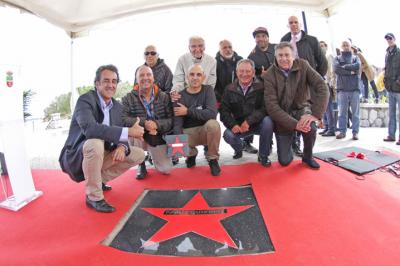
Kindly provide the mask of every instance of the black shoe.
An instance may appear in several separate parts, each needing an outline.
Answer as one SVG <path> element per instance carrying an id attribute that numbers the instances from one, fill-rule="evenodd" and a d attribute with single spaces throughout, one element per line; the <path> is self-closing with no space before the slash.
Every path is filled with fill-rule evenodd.
<path id="1" fill-rule="evenodd" d="M 268 157 L 260 157 L 259 155 L 258 160 L 258 162 L 260 162 L 262 166 L 266 167 L 270 167 L 271 166 L 271 162 Z"/>
<path id="2" fill-rule="evenodd" d="M 295 154 L 299 157 L 302 157 L 303 156 L 303 152 L 301 151 L 300 147 L 297 143 L 293 143 L 292 145 L 292 149 Z"/>
<path id="3" fill-rule="evenodd" d="M 322 135 L 323 135 L 327 133 L 328 131 L 328 129 L 325 129 L 317 134 Z"/>
<path id="4" fill-rule="evenodd" d="M 243 152 L 241 151 L 235 151 L 234 156 L 233 154 L 233 159 L 237 159 L 242 158 L 243 154 Z"/>
<path id="5" fill-rule="evenodd" d="M 196 156 L 190 156 L 192 157 L 187 157 L 185 161 L 186 163 L 187 168 L 191 168 L 195 166 L 196 166 Z"/>
<path id="6" fill-rule="evenodd" d="M 102 191 L 108 191 L 112 190 L 112 187 L 108 185 L 107 185 L 104 183 L 102 183 Z"/>
<path id="7" fill-rule="evenodd" d="M 335 136 L 335 133 L 333 132 L 328 131 L 325 133 L 320 135 L 323 137 L 328 137 Z"/>
<path id="8" fill-rule="evenodd" d="M 147 170 L 146 167 L 145 162 L 142 162 L 139 166 L 137 170 L 136 180 L 140 180 L 145 178 L 147 174 Z"/>
<path id="9" fill-rule="evenodd" d="M 244 141 L 244 146 L 243 150 L 247 152 L 247 153 L 254 154 L 258 153 L 258 149 L 257 149 L 251 145 L 252 144 L 246 141 Z"/>
<path id="10" fill-rule="evenodd" d="M 86 197 L 86 206 L 89 208 L 91 208 L 97 211 L 97 212 L 110 213 L 115 211 L 115 208 L 107 203 L 104 199 L 99 201 L 93 201 Z"/>
<path id="11" fill-rule="evenodd" d="M 304 163 L 308 165 L 311 169 L 317 170 L 321 167 L 320 166 L 313 158 L 309 159 L 307 159 L 303 158 L 302 161 Z"/>
<path id="12" fill-rule="evenodd" d="M 176 165 L 179 163 L 179 158 L 175 157 L 173 157 L 172 159 L 171 157 L 171 161 L 174 167 Z"/>
<path id="13" fill-rule="evenodd" d="M 212 175 L 215 176 L 219 176 L 221 171 L 220 167 L 217 160 L 215 159 L 211 159 L 213 160 L 209 160 L 209 164 L 211 172 Z"/>

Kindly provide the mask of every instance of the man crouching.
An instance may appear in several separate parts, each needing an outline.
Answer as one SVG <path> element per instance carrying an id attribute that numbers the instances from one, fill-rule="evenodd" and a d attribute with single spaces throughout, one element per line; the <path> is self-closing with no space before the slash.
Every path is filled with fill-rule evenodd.
<path id="1" fill-rule="evenodd" d="M 196 157 L 198 152 L 195 146 L 202 145 L 208 145 L 208 150 L 206 157 L 209 163 L 212 176 L 218 176 L 221 171 L 218 163 L 219 153 L 218 154 L 221 135 L 221 131 L 219 123 L 215 120 L 217 115 L 217 104 L 215 94 L 213 88 L 207 85 L 202 85 L 205 75 L 201 65 L 194 64 L 189 68 L 188 75 L 189 86 L 184 90 L 179 93 L 179 95 L 175 92 L 172 93 L 172 100 L 175 101 L 174 106 L 174 134 L 187 134 L 190 151 L 189 155 L 186 161 L 187 169 L 196 166 Z"/>

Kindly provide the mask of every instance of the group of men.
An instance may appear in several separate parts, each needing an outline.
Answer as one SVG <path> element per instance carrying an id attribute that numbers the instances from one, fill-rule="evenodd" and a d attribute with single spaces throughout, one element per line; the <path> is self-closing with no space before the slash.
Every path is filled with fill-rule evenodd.
<path id="1" fill-rule="evenodd" d="M 222 172 L 218 162 L 221 131 L 217 116 L 219 110 L 221 123 L 226 127 L 222 137 L 234 150 L 233 159 L 241 158 L 243 151 L 256 152 L 261 165 L 267 167 L 271 165 L 269 158 L 272 144 L 272 137 L 275 132 L 279 163 L 285 167 L 293 160 L 292 143 L 297 143 L 302 135 L 304 142 L 302 162 L 312 169 L 319 169 L 319 165 L 313 158 L 313 148 L 316 137 L 317 125 L 322 118 L 328 103 L 329 91 L 323 78 L 328 64 L 316 38 L 302 31 L 297 17 L 291 16 L 289 20 L 290 33 L 284 36 L 280 44 L 270 44 L 267 28 L 257 27 L 253 33 L 257 45 L 246 59 L 242 59 L 233 51 L 231 43 L 226 40 L 220 41 L 220 49 L 215 59 L 205 53 L 205 41 L 200 37 L 192 37 L 189 41 L 189 52 L 180 57 L 174 75 L 158 56 L 155 46 L 147 46 L 144 53 L 146 63 L 136 70 L 136 83 L 132 91 L 122 98 L 122 104 L 113 99 L 119 80 L 118 69 L 112 65 L 101 66 L 96 72 L 95 85 L 96 89 L 83 95 L 78 99 L 71 123 L 69 135 L 60 156 L 61 168 L 76 181 L 86 181 L 86 206 L 100 212 L 112 212 L 116 209 L 105 201 L 103 192 L 112 189 L 106 183 L 133 166 L 138 165 L 137 178 L 142 179 L 147 175 L 143 148 L 150 153 L 156 169 L 165 174 L 169 174 L 173 163 L 168 156 L 164 136 L 168 134 L 188 134 L 189 153 L 185 164 L 189 168 L 196 166 L 197 146 L 204 145 L 206 158 L 212 175 L 217 176 Z M 251 146 L 252 137 L 256 134 L 260 135 L 259 150 Z"/>

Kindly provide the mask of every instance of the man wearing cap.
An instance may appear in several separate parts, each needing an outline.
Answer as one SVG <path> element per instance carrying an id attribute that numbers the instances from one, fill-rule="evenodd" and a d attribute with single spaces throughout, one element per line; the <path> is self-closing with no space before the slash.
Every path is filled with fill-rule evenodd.
<path id="1" fill-rule="evenodd" d="M 250 59 L 255 63 L 255 73 L 258 78 L 261 78 L 262 73 L 266 71 L 274 62 L 275 44 L 269 43 L 269 33 L 265 27 L 257 27 L 252 33 L 256 43 L 255 48 L 251 52 L 247 58 Z"/>
<path id="2" fill-rule="evenodd" d="M 322 52 L 318 41 L 316 37 L 309 35 L 304 31 L 300 29 L 301 26 L 296 16 L 290 16 L 288 19 L 288 26 L 290 30 L 288 33 L 281 38 L 281 41 L 289 42 L 293 46 L 295 58 L 300 58 L 305 60 L 323 77 L 327 74 L 327 61 L 325 56 Z M 300 148 L 300 135 L 297 134 L 294 139 L 292 147 L 297 156 L 302 156 L 302 152 Z"/>
<path id="3" fill-rule="evenodd" d="M 266 70 L 274 63 L 275 55 L 274 57 L 275 49 L 275 44 L 269 43 L 269 34 L 267 28 L 263 27 L 257 27 L 252 33 L 254 40 L 255 38 L 256 45 L 255 47 L 248 56 L 248 59 L 250 59 L 254 62 L 255 66 L 255 73 L 256 77 L 262 81 L 261 75 L 266 72 Z M 259 151 L 250 144 L 253 142 L 253 136 L 249 136 L 244 139 L 244 145 L 245 143 L 244 151 L 255 154 Z"/>
<path id="4" fill-rule="evenodd" d="M 385 72 L 384 81 L 385 87 L 389 94 L 389 115 L 388 136 L 383 141 L 395 141 L 396 126 L 396 119 L 398 119 L 399 123 L 399 131 L 400 129 L 400 115 L 396 118 L 396 105 L 400 107 L 400 50 L 397 46 L 395 37 L 393 33 L 388 33 L 384 36 L 388 44 L 388 47 L 386 51 L 385 64 Z M 399 134 L 399 140 L 395 143 L 400 146 L 400 132 Z"/>
<path id="5" fill-rule="evenodd" d="M 205 49 L 205 42 L 203 38 L 198 36 L 192 36 L 189 40 L 189 50 L 190 52 L 183 55 L 178 60 L 173 78 L 173 84 L 172 91 L 180 92 L 185 89 L 188 85 L 188 68 L 194 64 L 200 64 L 203 70 L 204 70 L 205 78 L 203 82 L 204 85 L 210 85 L 214 89 L 216 82 L 216 60 L 212 57 L 204 53 Z"/>
<path id="6" fill-rule="evenodd" d="M 336 139 L 342 139 L 346 137 L 349 105 L 352 112 L 352 140 L 358 140 L 359 124 L 360 87 L 361 65 L 360 58 L 352 53 L 351 44 L 351 40 L 347 39 L 343 41 L 341 46 L 342 50 L 340 55 L 335 58 L 334 63 L 334 71 L 337 76 L 337 95 L 339 111 L 339 129 L 340 133 L 336 136 Z"/>
<path id="7" fill-rule="evenodd" d="M 153 73 L 154 78 L 154 82 L 158 87 L 161 90 L 165 92 L 170 92 L 172 85 L 172 81 L 173 75 L 169 67 L 165 64 L 164 60 L 159 58 L 159 53 L 158 55 L 157 49 L 154 45 L 150 45 L 145 48 L 144 53 L 145 65 L 150 67 Z M 138 67 L 135 72 L 135 85 L 138 84 L 138 80 L 136 78 L 136 73 L 140 67 Z"/>

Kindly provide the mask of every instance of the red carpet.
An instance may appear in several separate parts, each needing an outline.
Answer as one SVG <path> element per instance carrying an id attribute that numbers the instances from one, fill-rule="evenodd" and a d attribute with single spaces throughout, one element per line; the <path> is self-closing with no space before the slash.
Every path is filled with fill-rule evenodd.
<path id="1" fill-rule="evenodd" d="M 152 171 L 147 179 L 139 182 L 135 180 L 133 170 L 110 183 L 113 187 L 112 191 L 106 193 L 106 199 L 118 209 L 113 214 L 101 214 L 88 209 L 84 203 L 84 184 L 76 184 L 59 171 L 47 170 L 33 170 L 36 189 L 43 191 L 44 195 L 16 213 L 0 208 L 0 265 L 199 265 L 350 265 L 399 265 L 400 257 L 400 181 L 389 174 L 378 172 L 365 176 L 365 180 L 358 180 L 356 175 L 331 165 L 323 163 L 320 171 L 314 171 L 306 168 L 297 161 L 289 167 L 284 168 L 275 163 L 269 170 L 255 164 L 248 164 L 237 166 L 224 166 L 221 177 L 211 177 L 207 166 L 194 169 L 175 169 L 170 176 L 159 175 Z M 211 258 L 164 257 L 127 253 L 99 244 L 108 234 L 145 188 L 164 189 L 214 188 L 235 186 L 251 183 L 276 251 L 270 254 Z"/>

